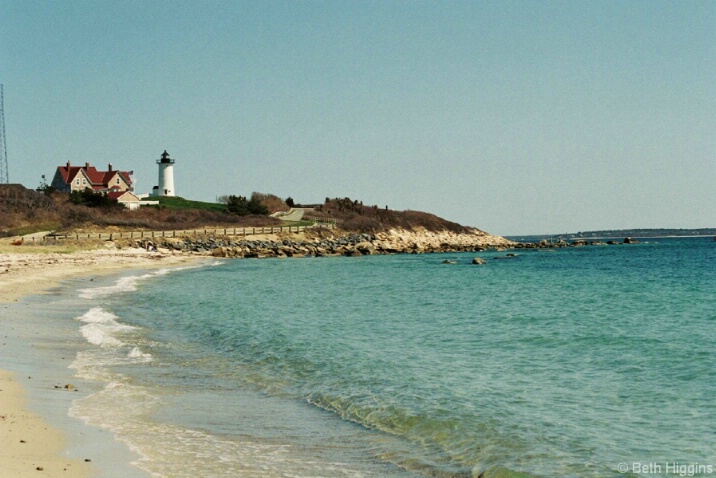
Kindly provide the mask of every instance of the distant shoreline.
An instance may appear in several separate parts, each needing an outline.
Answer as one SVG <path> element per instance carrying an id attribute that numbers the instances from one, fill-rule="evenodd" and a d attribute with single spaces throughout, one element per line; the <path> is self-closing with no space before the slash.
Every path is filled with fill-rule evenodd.
<path id="1" fill-rule="evenodd" d="M 716 237 L 716 229 L 712 231 L 706 230 L 698 233 L 690 234 L 677 234 L 672 232 L 672 230 L 665 230 L 660 234 L 657 229 L 650 232 L 642 230 L 605 231 L 602 233 L 601 231 L 578 233 L 556 234 L 548 234 L 508 235 L 503 237 L 514 241 L 519 239 L 523 239 L 531 238 L 529 240 L 542 239 L 584 240 L 588 240 L 607 239 L 611 240 L 628 238 L 641 239 L 680 238 L 689 238 Z"/>

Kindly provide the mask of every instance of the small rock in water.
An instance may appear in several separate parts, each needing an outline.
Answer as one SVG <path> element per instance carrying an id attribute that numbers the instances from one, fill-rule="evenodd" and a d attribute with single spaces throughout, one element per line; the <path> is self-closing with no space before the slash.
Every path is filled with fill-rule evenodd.
<path id="1" fill-rule="evenodd" d="M 484 264 L 487 262 L 483 259 L 478 257 L 476 257 L 472 259 L 472 264 Z"/>

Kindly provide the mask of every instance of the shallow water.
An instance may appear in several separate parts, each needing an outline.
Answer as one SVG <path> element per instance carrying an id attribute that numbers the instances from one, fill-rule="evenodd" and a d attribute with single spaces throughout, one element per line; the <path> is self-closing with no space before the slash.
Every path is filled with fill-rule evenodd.
<path id="1" fill-rule="evenodd" d="M 388 477 L 435 476 L 679 476 L 683 464 L 703 473 L 716 464 L 716 351 L 716 245 L 705 238 L 657 240 L 642 244 L 561 249 L 553 252 L 525 251 L 510 259 L 497 252 L 479 253 L 488 263 L 477 267 L 469 263 L 476 254 L 373 256 L 357 258 L 229 260 L 203 267 L 138 275 L 78 291 L 81 309 L 63 324 L 72 323 L 85 340 L 72 365 L 77 377 L 98 384 L 98 391 L 73 402 L 72 415 L 109 430 L 140 457 L 136 466 L 159 477 L 205 476 Z M 459 262 L 455 265 L 440 264 L 446 257 Z"/>

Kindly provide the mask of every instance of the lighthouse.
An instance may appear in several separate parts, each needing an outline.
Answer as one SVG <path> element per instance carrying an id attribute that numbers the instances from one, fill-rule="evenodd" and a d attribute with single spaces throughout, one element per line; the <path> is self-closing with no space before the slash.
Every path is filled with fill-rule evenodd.
<path id="1" fill-rule="evenodd" d="M 169 154 L 165 149 L 160 159 L 156 161 L 159 167 L 158 185 L 155 189 L 153 196 L 175 196 L 173 169 L 173 167 L 175 160 L 171 159 Z"/>

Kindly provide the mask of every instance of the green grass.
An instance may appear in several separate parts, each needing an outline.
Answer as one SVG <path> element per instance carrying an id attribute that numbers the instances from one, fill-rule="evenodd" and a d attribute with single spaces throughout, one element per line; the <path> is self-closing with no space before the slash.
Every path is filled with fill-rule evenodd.
<path id="1" fill-rule="evenodd" d="M 146 200 L 159 201 L 160 208 L 161 207 L 174 210 L 190 210 L 192 209 L 207 210 L 215 212 L 221 212 L 225 211 L 226 207 L 224 204 L 189 200 L 179 197 L 151 197 Z"/>
<path id="2" fill-rule="evenodd" d="M 8 229 L 7 232 L 9 236 L 22 236 L 39 232 L 43 231 L 54 230 L 59 228 L 60 224 L 56 222 L 44 222 L 41 223 L 24 226 L 13 228 Z"/>

